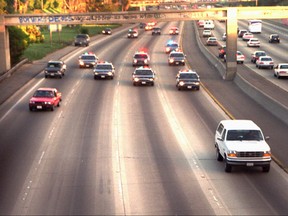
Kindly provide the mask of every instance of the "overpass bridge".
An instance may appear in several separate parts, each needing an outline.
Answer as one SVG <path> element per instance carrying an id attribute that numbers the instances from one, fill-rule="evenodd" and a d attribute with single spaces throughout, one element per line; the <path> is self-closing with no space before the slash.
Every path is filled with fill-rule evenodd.
<path id="1" fill-rule="evenodd" d="M 64 25 L 71 24 L 95 24 L 120 23 L 143 22 L 155 21 L 160 22 L 178 21 L 197 20 L 203 19 L 206 20 L 226 20 L 226 24 L 227 42 L 226 40 L 227 51 L 226 72 L 223 79 L 228 80 L 233 80 L 237 71 L 236 56 L 235 54 L 237 50 L 237 19 L 288 19 L 288 7 L 231 7 L 229 8 L 192 9 L 190 10 L 170 10 L 144 11 L 114 12 L 107 13 L 103 12 L 91 13 L 51 14 L 31 14 L 17 15 L 13 14 L 3 15 L 0 16 L 0 58 L 2 59 L 0 62 L 0 71 L 5 72 L 11 68 L 10 58 L 8 26 L 27 25 L 41 25 L 60 24 Z"/>

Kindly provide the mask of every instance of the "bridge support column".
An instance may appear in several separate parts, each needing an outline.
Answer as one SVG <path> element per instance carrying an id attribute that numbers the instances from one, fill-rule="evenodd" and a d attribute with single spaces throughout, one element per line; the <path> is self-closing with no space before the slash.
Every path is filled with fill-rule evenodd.
<path id="1" fill-rule="evenodd" d="M 236 75 L 237 71 L 236 53 L 237 51 L 237 25 L 238 27 L 237 18 L 237 8 L 228 8 L 227 11 L 226 31 L 226 36 L 227 34 L 226 41 L 226 72 L 224 76 L 225 81 L 226 80 L 233 80 Z"/>
<path id="2" fill-rule="evenodd" d="M 10 56 L 9 39 L 9 33 L 7 27 L 5 27 L 4 22 L 4 16 L 0 16 L 0 74 L 4 72 L 5 72 L 11 68 Z"/>

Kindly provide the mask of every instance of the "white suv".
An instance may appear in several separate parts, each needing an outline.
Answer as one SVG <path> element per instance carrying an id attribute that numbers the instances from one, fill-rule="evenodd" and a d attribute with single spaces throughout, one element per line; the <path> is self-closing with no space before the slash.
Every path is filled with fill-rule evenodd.
<path id="1" fill-rule="evenodd" d="M 263 168 L 263 172 L 269 172 L 270 168 L 271 157 L 271 153 L 269 145 L 264 141 L 269 139 L 269 137 L 264 138 L 263 134 L 261 130 L 253 121 L 249 120 L 222 120 L 218 125 L 215 135 L 215 140 L 216 156 L 218 161 L 225 161 L 225 172 L 232 172 L 232 166 L 248 166 L 246 167 L 260 166 Z"/>

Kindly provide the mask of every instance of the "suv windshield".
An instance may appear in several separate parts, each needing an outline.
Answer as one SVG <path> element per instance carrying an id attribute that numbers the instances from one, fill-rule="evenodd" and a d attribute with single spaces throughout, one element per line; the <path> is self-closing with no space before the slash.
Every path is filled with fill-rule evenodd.
<path id="1" fill-rule="evenodd" d="M 244 140 L 256 140 L 258 141 L 263 140 L 263 137 L 260 131 L 258 130 L 229 130 L 227 134 L 227 141 Z"/>

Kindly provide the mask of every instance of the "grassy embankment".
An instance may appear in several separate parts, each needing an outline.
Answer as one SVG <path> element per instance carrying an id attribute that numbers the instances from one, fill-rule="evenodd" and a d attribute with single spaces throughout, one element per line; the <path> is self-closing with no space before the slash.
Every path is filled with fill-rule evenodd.
<path id="1" fill-rule="evenodd" d="M 67 46 L 69 46 L 73 44 L 74 38 L 76 35 L 80 33 L 80 26 L 70 27 L 66 26 L 62 27 L 62 31 L 60 32 L 52 32 L 52 36 L 50 39 L 50 33 L 47 26 L 43 27 L 41 31 L 45 38 L 44 42 L 42 43 L 36 43 L 30 44 L 28 48 L 25 50 L 24 54 L 24 58 L 28 58 L 30 62 L 31 61 L 41 59 L 47 55 L 48 54 Z M 88 33 L 90 37 L 101 33 L 103 29 L 108 27 L 111 28 L 116 28 L 120 26 L 120 24 L 112 24 L 110 25 L 83 25 L 82 28 L 88 29 Z"/>

